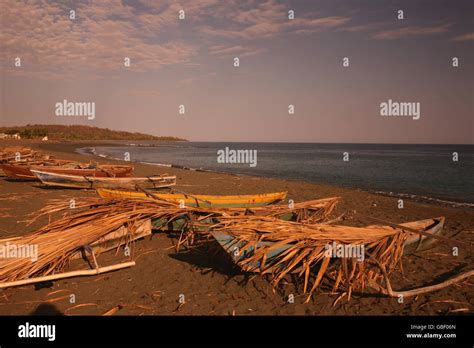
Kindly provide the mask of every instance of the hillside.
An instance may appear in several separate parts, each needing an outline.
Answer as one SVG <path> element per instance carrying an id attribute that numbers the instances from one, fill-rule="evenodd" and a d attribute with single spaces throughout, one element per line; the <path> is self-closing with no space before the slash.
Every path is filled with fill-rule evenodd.
<path id="1" fill-rule="evenodd" d="M 25 126 L 0 127 L 0 133 L 13 134 L 19 133 L 23 140 L 24 139 L 43 138 L 41 137 L 47 136 L 49 140 L 56 140 L 60 141 L 69 140 L 145 140 L 170 141 L 186 141 L 185 139 L 169 136 L 155 136 L 136 132 L 116 131 L 105 128 L 101 128 L 82 125 L 27 125 Z"/>

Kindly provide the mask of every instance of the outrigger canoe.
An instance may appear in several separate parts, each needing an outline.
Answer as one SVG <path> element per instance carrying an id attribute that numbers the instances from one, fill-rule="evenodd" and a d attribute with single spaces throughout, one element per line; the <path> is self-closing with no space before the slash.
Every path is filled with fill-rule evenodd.
<path id="1" fill-rule="evenodd" d="M 153 195 L 160 199 L 180 204 L 181 202 L 185 206 L 193 206 L 208 207 L 212 206 L 219 207 L 255 207 L 269 205 L 283 200 L 287 197 L 287 192 L 277 192 L 275 193 L 245 195 L 233 195 L 229 196 L 209 195 L 189 195 L 177 193 L 154 193 Z M 96 190 L 100 196 L 104 198 L 129 198 L 154 200 L 155 199 L 142 192 L 134 191 L 128 191 L 100 188 Z"/>
<path id="2" fill-rule="evenodd" d="M 32 171 L 42 183 L 48 186 L 54 186 L 86 189 L 109 188 L 116 188 L 133 189 L 139 186 L 146 189 L 153 189 L 170 187 L 176 185 L 176 176 L 165 176 L 159 175 L 147 177 L 128 177 L 120 178 L 102 177 L 86 176 L 68 175 L 42 171 L 32 170 Z"/>
<path id="3" fill-rule="evenodd" d="M 297 203 L 291 208 L 286 204 L 279 204 L 249 207 L 218 207 L 220 206 L 204 207 L 200 206 L 201 211 L 199 219 L 199 225 L 194 225 L 193 230 L 207 234 L 209 231 L 209 226 L 219 224 L 221 216 L 231 216 L 235 217 L 239 216 L 243 219 L 254 218 L 259 218 L 280 219 L 286 221 L 312 223 L 327 223 L 328 217 L 334 210 L 340 199 L 339 197 L 326 198 Z M 179 217 L 174 217 L 170 220 L 166 219 L 152 219 L 153 230 L 172 231 L 182 231 L 188 227 L 190 221 L 187 213 Z"/>
<path id="4" fill-rule="evenodd" d="M 246 248 L 246 243 L 237 241 L 232 235 L 223 231 L 210 231 L 212 235 L 221 246 L 232 258 L 236 262 L 241 261 L 253 255 L 255 250 L 253 246 Z M 402 226 L 428 233 L 434 235 L 440 235 L 443 229 L 445 218 L 443 217 L 429 219 L 416 221 L 400 224 Z M 408 237 L 404 243 L 404 254 L 410 254 L 416 251 L 420 251 L 426 249 L 437 240 L 411 232 L 407 231 Z M 291 244 L 284 244 L 273 248 L 268 248 L 269 252 L 266 255 L 266 264 L 270 265 L 277 259 L 279 255 L 283 253 L 293 245 Z M 337 225 L 327 225 L 323 227 L 328 230 L 335 229 L 339 229 L 347 234 L 351 231 L 358 232 L 363 229 L 393 229 L 392 227 L 386 226 L 379 226 L 375 225 L 362 228 Z M 264 247 L 269 247 L 276 243 L 269 241 L 257 242 L 257 249 Z M 257 270 L 260 266 L 259 261 L 248 265 L 248 269 Z M 245 250 L 241 253 L 237 253 L 238 250 Z"/>
<path id="5" fill-rule="evenodd" d="M 40 165 L 18 164 L 0 164 L 0 168 L 8 177 L 18 179 L 24 179 L 37 180 L 37 178 L 32 171 L 33 170 L 69 175 L 71 175 L 101 177 L 127 177 L 131 176 L 133 170 L 133 166 L 102 165 L 92 168 L 77 168 L 71 165 Z"/>

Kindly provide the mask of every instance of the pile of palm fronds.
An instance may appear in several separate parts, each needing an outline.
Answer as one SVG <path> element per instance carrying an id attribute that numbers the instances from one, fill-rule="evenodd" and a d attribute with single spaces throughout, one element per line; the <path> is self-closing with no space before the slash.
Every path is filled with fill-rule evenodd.
<path id="1" fill-rule="evenodd" d="M 187 207 L 181 208 L 178 203 L 163 200 L 133 199 L 105 199 L 97 197 L 82 197 L 75 200 L 75 209 L 92 208 L 88 211 L 91 215 L 98 209 L 105 207 L 114 211 L 127 211 L 132 207 L 139 211 L 146 211 L 150 213 L 152 218 L 157 218 L 176 217 L 175 214 L 183 214 L 196 222 L 215 217 L 225 216 L 253 218 L 254 217 L 261 217 L 278 218 L 285 217 L 285 219 L 298 222 L 301 221 L 314 223 L 325 221 L 334 210 L 340 199 L 339 197 L 325 198 L 297 203 L 293 206 L 283 205 L 271 205 L 260 207 L 245 208 L 213 207 Z M 41 216 L 63 212 L 64 216 L 69 215 L 74 215 L 75 211 L 70 209 L 70 201 L 62 199 L 57 200 L 51 200 L 49 204 L 36 213 L 30 222 L 32 222 Z"/>
<path id="2" fill-rule="evenodd" d="M 124 243 L 134 240 L 134 234 L 137 228 L 147 220 L 158 220 L 162 222 L 161 227 L 179 219 L 187 221 L 182 227 L 181 231 L 198 231 L 197 225 L 203 225 L 205 221 L 216 223 L 216 218 L 224 216 L 237 216 L 249 213 L 248 209 L 192 207 L 180 208 L 178 204 L 163 201 L 135 200 L 122 199 L 111 200 L 93 197 L 76 199 L 73 210 L 68 200 L 56 200 L 42 209 L 31 219 L 30 223 L 44 215 L 52 216 L 62 212 L 62 216 L 32 234 L 15 239 L 14 243 L 22 245 L 37 245 L 39 253 L 37 261 L 33 262 L 28 258 L 13 258 L 0 260 L 0 282 L 4 282 L 51 274 L 62 271 L 74 255 L 86 247 L 114 232 L 124 226 L 128 227 L 129 235 L 124 238 Z M 338 199 L 334 198 L 297 205 L 297 216 L 302 214 L 300 210 L 307 209 L 310 218 L 315 219 L 325 218 L 333 209 Z M 276 206 L 256 209 L 258 214 L 268 214 L 287 213 L 289 209 Z M 207 229 L 201 229 L 200 233 L 206 233 Z M 0 240 L 1 245 L 8 240 Z"/>
<path id="3" fill-rule="evenodd" d="M 129 210 L 120 214 L 110 215 L 108 207 L 103 206 L 90 211 L 86 210 L 69 216 L 65 216 L 49 224 L 35 232 L 21 237 L 0 240 L 0 245 L 5 248 L 9 245 L 32 247 L 36 250 L 35 261 L 30 255 L 23 257 L 0 258 L 0 282 L 9 282 L 34 277 L 50 275 L 63 271 L 71 259 L 79 252 L 101 239 L 125 226 L 127 233 L 123 237 L 123 244 L 127 244 L 132 240 L 134 235 L 143 222 L 139 217 L 135 220 L 130 218 Z M 104 222 L 103 218 L 107 218 Z"/>
<path id="4" fill-rule="evenodd" d="M 340 199 L 339 197 L 326 198 L 302 202 L 291 205 L 270 205 L 266 206 L 249 208 L 195 207 L 189 207 L 182 210 L 180 214 L 172 216 L 165 216 L 161 218 L 155 218 L 155 228 L 163 230 L 179 230 L 181 233 L 175 248 L 179 250 L 180 246 L 185 244 L 188 246 L 195 244 L 196 236 L 201 236 L 208 237 L 210 230 L 214 224 L 220 224 L 221 217 L 231 217 L 236 220 L 249 221 L 272 221 L 276 219 L 299 222 L 310 223 L 327 223 L 330 216 L 334 211 Z M 339 217 L 331 221 L 338 221 Z M 158 200 L 153 203 L 159 203 Z"/>
<path id="5" fill-rule="evenodd" d="M 44 215 L 50 215 L 50 223 L 34 233 L 21 237 L 0 240 L 0 245 L 8 242 L 23 245 L 38 245 L 37 261 L 33 262 L 28 258 L 5 258 L 0 260 L 0 281 L 5 288 L 7 282 L 52 275 L 62 271 L 72 258 L 85 249 L 93 250 L 92 246 L 112 236 L 116 239 L 118 230 L 125 230 L 124 234 L 119 233 L 120 241 L 116 246 L 127 244 L 141 236 L 139 230 L 148 220 L 154 220 L 160 229 L 165 230 L 176 221 L 181 220 L 179 248 L 183 233 L 208 237 L 203 241 L 208 241 L 211 233 L 215 238 L 217 233 L 225 233 L 239 249 L 237 263 L 243 270 L 271 275 L 274 287 L 289 273 L 295 274 L 304 283 L 303 292 L 308 294 L 307 302 L 325 278 L 335 291 L 342 290 L 350 297 L 352 290 L 362 290 L 384 278 L 389 294 L 397 294 L 390 288 L 388 275 L 399 265 L 403 254 L 404 244 L 408 234 L 403 227 L 374 225 L 360 228 L 325 224 L 339 198 L 334 198 L 300 203 L 292 207 L 281 205 L 249 209 L 241 208 L 193 207 L 180 208 L 178 204 L 159 200 L 153 201 L 142 199 L 120 199 L 110 200 L 92 197 L 76 199 L 73 210 L 68 200 L 57 200 L 40 210 L 30 222 Z M 353 257 L 331 257 L 327 252 L 327 246 L 330 242 L 340 245 L 362 245 L 365 259 L 360 261 Z M 472 271 L 441 286 L 472 275 Z M 422 289 L 411 293 L 428 290 Z M 427 289 L 437 288 L 441 285 Z"/>
<path id="6" fill-rule="evenodd" d="M 238 250 L 238 257 L 235 261 L 244 271 L 257 272 L 264 274 L 271 274 L 274 287 L 289 273 L 295 273 L 304 279 L 304 285 L 303 292 L 308 294 L 307 302 L 318 287 L 325 276 L 332 282 L 333 292 L 341 288 L 350 295 L 353 290 L 363 290 L 368 283 L 376 281 L 383 277 L 380 268 L 371 266 L 371 261 L 384 265 L 389 275 L 400 262 L 407 234 L 401 229 L 384 226 L 351 227 L 346 226 L 315 224 L 304 224 L 279 220 L 244 220 L 231 217 L 220 218 L 219 224 L 213 227 L 213 235 L 217 232 L 223 232 L 232 237 L 232 241 L 226 244 L 225 248 L 228 252 Z M 364 253 L 362 261 L 354 257 L 344 257 L 332 258 L 327 246 L 333 244 L 359 246 Z"/>
<path id="7" fill-rule="evenodd" d="M 339 196 L 338 197 L 326 198 L 296 203 L 292 205 L 287 205 L 283 204 L 279 205 L 269 205 L 260 207 L 248 208 L 237 208 L 225 209 L 219 209 L 219 211 L 224 211 L 223 216 L 237 216 L 236 218 L 248 219 L 252 217 L 261 218 L 261 217 L 282 219 L 295 222 L 316 223 L 325 222 L 333 212 L 340 200 Z"/>
<path id="8" fill-rule="evenodd" d="M 75 204 L 76 209 L 87 208 L 87 214 L 96 215 L 95 219 L 102 219 L 102 208 L 109 209 L 109 215 L 117 214 L 128 214 L 132 218 L 152 219 L 156 230 L 183 232 L 177 247 L 185 242 L 190 242 L 195 235 L 209 235 L 209 225 L 217 223 L 219 217 L 230 217 L 246 219 L 273 219 L 278 218 L 293 221 L 312 223 L 321 223 L 327 221 L 340 199 L 339 197 L 327 198 L 297 203 L 293 206 L 283 205 L 270 205 L 262 207 L 248 208 L 194 207 L 188 207 L 182 208 L 176 203 L 163 200 L 131 199 L 106 199 L 92 197 L 90 198 L 79 198 Z M 67 215 L 73 214 L 77 211 L 70 209 L 70 202 L 66 200 L 53 200 L 50 204 L 36 213 L 34 219 L 44 215 L 50 215 L 61 212 Z M 104 220 L 108 222 L 108 215 Z"/>

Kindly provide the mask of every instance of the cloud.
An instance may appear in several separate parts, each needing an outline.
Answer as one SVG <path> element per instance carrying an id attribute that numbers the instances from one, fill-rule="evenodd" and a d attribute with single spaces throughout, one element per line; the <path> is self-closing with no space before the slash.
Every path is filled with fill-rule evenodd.
<path id="1" fill-rule="evenodd" d="M 387 22 L 373 22 L 375 23 L 363 24 L 345 26 L 338 28 L 338 31 L 354 33 L 357 32 L 362 32 L 380 30 L 381 27 L 387 26 Z"/>
<path id="2" fill-rule="evenodd" d="M 225 55 L 234 53 L 239 52 L 245 49 L 244 47 L 240 46 L 233 46 L 219 45 L 215 45 L 217 46 L 213 46 L 209 47 L 209 49 L 211 54 L 220 55 L 224 54 Z"/>
<path id="3" fill-rule="evenodd" d="M 253 40 L 273 37 L 279 35 L 290 33 L 312 33 L 327 29 L 339 27 L 351 20 L 351 17 L 333 16 L 319 17 L 315 12 L 307 13 L 303 16 L 296 15 L 295 19 L 288 19 L 288 7 L 284 4 L 272 0 L 267 0 L 255 6 L 245 7 L 245 2 L 239 1 L 223 2 L 219 3 L 221 8 L 213 8 L 213 12 L 222 20 L 214 25 L 206 24 L 202 25 L 200 31 L 206 35 L 228 39 L 243 40 Z M 226 22 L 225 28 L 222 26 L 221 22 Z"/>
<path id="4" fill-rule="evenodd" d="M 17 72 L 23 69 L 32 73 L 51 70 L 67 73 L 73 71 L 87 70 L 89 74 L 99 74 L 112 70 L 118 71 L 124 68 L 124 58 L 129 57 L 132 63 L 129 69 L 137 71 L 154 70 L 166 65 L 187 62 L 198 53 L 198 49 L 195 45 L 175 40 L 168 42 L 158 43 L 145 39 L 146 34 L 155 33 L 172 22 L 171 15 L 150 17 L 146 15 L 136 16 L 133 8 L 117 0 L 108 0 L 90 3 L 78 3 L 73 8 L 76 12 L 76 20 L 69 19 L 69 8 L 60 3 L 43 1 L 29 2 L 21 2 L 14 0 L 1 0 L 0 5 L 1 20 L 0 35 L 0 57 L 4 61 L 12 63 L 9 71 Z M 22 61 L 22 69 L 13 68 L 14 57 L 20 57 Z"/>
<path id="5" fill-rule="evenodd" d="M 466 33 L 456 37 L 452 38 L 451 41 L 458 41 L 456 42 L 463 41 L 470 41 L 474 40 L 474 32 L 470 32 L 472 33 Z"/>
<path id="6" fill-rule="evenodd" d="M 234 56 L 239 57 L 244 57 L 256 55 L 266 51 L 262 48 L 258 48 L 247 46 L 242 46 L 238 45 L 238 46 L 217 45 L 209 47 L 209 54 L 224 57 Z"/>
<path id="7" fill-rule="evenodd" d="M 344 24 L 349 21 L 350 21 L 350 17 L 331 16 L 327 17 L 324 17 L 311 19 L 307 18 L 299 18 L 289 21 L 286 25 L 286 27 L 291 28 L 296 28 L 301 29 L 308 28 L 306 29 L 317 28 L 315 29 L 324 28 L 332 28 L 340 26 Z"/>
<path id="8" fill-rule="evenodd" d="M 185 86 L 190 85 L 198 81 L 209 78 L 213 78 L 217 76 L 217 73 L 215 72 L 209 72 L 209 73 L 198 75 L 191 77 L 185 78 L 178 81 L 178 84 Z"/>
<path id="9" fill-rule="evenodd" d="M 155 97 L 160 96 L 161 93 L 159 91 L 151 89 L 131 89 L 133 90 L 129 90 L 128 93 L 129 94 L 136 96 L 151 97 Z"/>
<path id="10" fill-rule="evenodd" d="M 328 29 L 340 28 L 350 21 L 350 17 L 334 16 L 321 16 L 314 13 L 306 13 L 292 20 L 288 19 L 288 6 L 275 0 L 257 1 L 230 0 L 226 1 L 213 0 L 151 1 L 131 1 L 111 0 L 71 2 L 43 0 L 30 1 L 2 0 L 0 4 L 0 58 L 5 64 L 5 71 L 32 77 L 52 79 L 63 77 L 99 78 L 126 69 L 139 72 L 155 71 L 167 65 L 196 63 L 201 50 L 221 44 L 221 49 L 209 48 L 209 54 L 218 57 L 237 54 L 241 57 L 256 55 L 265 51 L 254 41 L 287 34 L 306 34 Z M 186 20 L 185 25 L 177 18 L 180 10 L 185 10 Z M 13 63 L 16 56 L 22 59 L 22 68 L 15 68 Z M 124 67 L 125 56 L 131 59 L 131 67 Z M 71 9 L 77 13 L 74 21 L 68 17 Z"/>
<path id="11" fill-rule="evenodd" d="M 383 40 L 393 40 L 400 39 L 405 37 L 424 36 L 433 35 L 442 33 L 447 32 L 452 24 L 444 24 L 442 25 L 425 27 L 417 26 L 399 28 L 399 29 L 388 30 L 376 33 L 372 36 L 374 39 Z"/>

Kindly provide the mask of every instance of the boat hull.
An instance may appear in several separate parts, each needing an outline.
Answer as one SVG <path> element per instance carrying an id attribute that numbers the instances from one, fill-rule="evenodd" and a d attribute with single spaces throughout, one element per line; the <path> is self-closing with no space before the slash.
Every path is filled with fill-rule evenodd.
<path id="1" fill-rule="evenodd" d="M 237 242 L 233 236 L 223 231 L 211 231 L 212 235 L 221 246 L 232 258 L 236 262 L 243 260 L 254 254 L 254 248 L 252 247 L 245 249 L 245 243 L 241 242 Z M 444 216 L 437 218 L 422 220 L 400 224 L 402 226 L 423 231 L 435 235 L 440 235 L 442 232 L 445 220 Z M 404 254 L 406 255 L 414 253 L 416 251 L 425 250 L 434 243 L 436 239 L 423 236 L 420 239 L 420 234 L 414 233 L 407 231 L 408 237 L 404 244 Z M 274 258 L 279 255 L 292 246 L 290 243 L 270 250 L 272 251 L 266 254 L 267 265 L 271 265 Z M 274 244 L 273 242 L 265 241 L 257 244 L 257 248 L 268 246 Z M 249 268 L 257 270 L 260 266 L 259 261 L 249 265 Z M 369 226 L 366 228 L 376 228 L 382 226 Z M 239 250 L 246 250 L 242 253 L 238 253 Z M 350 227 L 350 229 L 358 229 L 355 227 Z"/>
<path id="2" fill-rule="evenodd" d="M 405 240 L 404 254 L 411 254 L 418 251 L 426 250 L 436 242 L 436 238 L 431 238 L 414 233 L 410 233 L 406 241 Z M 438 218 L 430 219 L 412 222 L 411 223 L 403 224 L 401 225 L 408 227 L 418 230 L 422 230 L 428 233 L 435 235 L 441 235 L 444 227 L 445 219 L 443 216 Z"/>
<path id="3" fill-rule="evenodd" d="M 161 176 L 143 177 L 139 178 L 135 177 L 117 178 L 67 175 L 41 171 L 33 170 L 32 171 L 41 182 L 47 186 L 51 186 L 84 189 L 111 188 L 119 188 L 134 189 L 138 185 L 145 189 L 154 189 L 174 186 L 176 183 L 176 176 Z"/>
<path id="4" fill-rule="evenodd" d="M 46 166 L 24 165 L 0 164 L 0 170 L 1 168 L 7 177 L 18 179 L 39 180 L 31 170 L 43 171 L 53 173 L 69 175 L 103 177 L 130 177 L 134 168 L 130 166 L 122 166 L 118 167 L 108 166 L 100 166 L 99 168 L 83 169 L 69 168 L 62 166 Z"/>
<path id="5" fill-rule="evenodd" d="M 224 196 L 210 195 L 193 195 L 193 197 L 183 194 L 170 194 L 154 193 L 154 195 L 161 199 L 179 204 L 182 202 L 185 206 L 216 207 L 255 207 L 269 205 L 284 200 L 287 194 L 286 192 L 278 192 L 276 193 L 245 195 Z M 142 199 L 155 200 L 151 197 L 148 197 L 145 193 L 133 191 L 125 191 L 106 189 L 98 189 L 97 191 L 100 196 L 104 198 L 121 198 Z"/>

